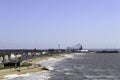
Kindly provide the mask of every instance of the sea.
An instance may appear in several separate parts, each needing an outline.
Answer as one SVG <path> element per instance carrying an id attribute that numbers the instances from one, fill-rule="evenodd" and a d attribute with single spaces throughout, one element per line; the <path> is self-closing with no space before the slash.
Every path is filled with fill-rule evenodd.
<path id="1" fill-rule="evenodd" d="M 37 72 L 38 73 L 29 73 L 21 75 L 12 74 L 10 75 L 5 76 L 5 80 L 120 80 L 120 54 L 118 53 L 86 53 L 73 53 L 71 54 L 65 54 L 65 56 L 66 57 L 57 59 L 55 58 L 50 58 L 50 59 L 39 62 L 36 64 L 39 64 L 49 69 L 49 70 Z"/>

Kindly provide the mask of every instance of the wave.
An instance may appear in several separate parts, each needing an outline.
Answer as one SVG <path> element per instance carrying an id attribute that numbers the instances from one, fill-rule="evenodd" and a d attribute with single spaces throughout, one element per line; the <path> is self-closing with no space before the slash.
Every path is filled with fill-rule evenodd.
<path id="1" fill-rule="evenodd" d="M 87 75 L 86 78 L 91 79 L 103 78 L 110 79 L 117 79 L 117 77 L 112 75 L 106 76 L 105 75 L 99 76 L 91 76 Z"/>
<path id="2" fill-rule="evenodd" d="M 58 59 L 56 58 L 49 58 L 49 59 L 41 61 L 37 63 L 35 64 L 37 64 L 48 69 L 49 70 L 54 70 L 54 65 L 59 61 L 63 59 L 63 58 Z"/>

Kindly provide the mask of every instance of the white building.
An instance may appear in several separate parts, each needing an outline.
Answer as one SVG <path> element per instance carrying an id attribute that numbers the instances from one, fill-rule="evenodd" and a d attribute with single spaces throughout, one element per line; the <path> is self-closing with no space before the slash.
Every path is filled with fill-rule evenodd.
<path id="1" fill-rule="evenodd" d="M 9 61 L 8 55 L 5 55 L 4 58 L 5 61 Z"/>
<path id="2" fill-rule="evenodd" d="M 42 52 L 43 55 L 48 53 L 44 51 L 45 52 Z"/>
<path id="3" fill-rule="evenodd" d="M 32 53 L 30 52 L 28 52 L 28 56 L 32 56 Z"/>
<path id="4" fill-rule="evenodd" d="M 10 60 L 11 59 L 13 60 L 17 58 L 16 57 L 14 54 L 11 54 L 10 56 Z"/>
<path id="5" fill-rule="evenodd" d="M 16 56 L 17 60 L 19 58 L 21 58 L 21 54 L 17 54 Z"/>
<path id="6" fill-rule="evenodd" d="M 3 57 L 1 55 L 0 60 L 1 61 L 3 61 Z"/>

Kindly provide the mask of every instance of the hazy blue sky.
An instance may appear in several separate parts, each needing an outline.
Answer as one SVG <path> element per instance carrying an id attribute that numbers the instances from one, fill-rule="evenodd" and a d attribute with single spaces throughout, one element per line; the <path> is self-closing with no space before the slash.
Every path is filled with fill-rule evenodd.
<path id="1" fill-rule="evenodd" d="M 74 45 L 78 43 L 82 44 L 84 48 L 120 48 L 120 0 L 0 0 L 0 48 L 6 48 L 4 49 L 11 48 L 57 48 L 57 44 L 61 44 L 61 48 L 65 48 L 65 47 Z"/>

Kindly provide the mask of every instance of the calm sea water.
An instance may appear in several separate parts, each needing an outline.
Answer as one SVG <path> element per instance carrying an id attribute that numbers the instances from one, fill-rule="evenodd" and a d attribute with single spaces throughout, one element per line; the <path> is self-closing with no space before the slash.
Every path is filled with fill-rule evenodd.
<path id="1" fill-rule="evenodd" d="M 6 79 L 9 80 L 120 80 L 120 54 L 113 54 L 115 53 L 109 54 L 86 54 L 77 53 L 73 54 L 69 55 L 71 56 L 66 56 L 66 58 L 60 60 L 50 59 L 52 60 L 47 60 L 39 64 L 42 64 L 47 67 L 50 68 L 50 71 L 45 71 L 32 74 L 20 76 L 9 79 L 11 78 Z"/>

